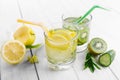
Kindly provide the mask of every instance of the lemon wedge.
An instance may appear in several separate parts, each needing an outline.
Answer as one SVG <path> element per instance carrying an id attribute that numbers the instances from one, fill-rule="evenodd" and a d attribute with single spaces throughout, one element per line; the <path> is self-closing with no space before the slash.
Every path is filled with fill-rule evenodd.
<path id="1" fill-rule="evenodd" d="M 17 40 L 10 40 L 12 41 L 8 41 L 3 45 L 2 50 L 2 56 L 4 60 L 11 64 L 15 64 L 20 63 L 23 59 L 26 52 L 26 49 L 24 44 Z"/>

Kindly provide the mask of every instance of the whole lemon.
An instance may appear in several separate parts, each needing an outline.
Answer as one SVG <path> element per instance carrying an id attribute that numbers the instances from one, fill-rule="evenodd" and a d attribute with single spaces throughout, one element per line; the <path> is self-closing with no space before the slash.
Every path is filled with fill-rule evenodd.
<path id="1" fill-rule="evenodd" d="M 14 35 L 13 35 L 15 40 L 18 40 L 22 42 L 25 46 L 32 45 L 34 42 L 36 37 L 34 31 L 33 32 L 32 28 L 25 26 L 23 26 L 19 28 L 15 31 Z"/>

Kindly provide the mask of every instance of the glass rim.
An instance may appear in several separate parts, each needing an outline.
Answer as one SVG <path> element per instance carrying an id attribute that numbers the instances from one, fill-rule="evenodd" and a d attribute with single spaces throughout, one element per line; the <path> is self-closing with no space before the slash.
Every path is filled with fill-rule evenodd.
<path id="1" fill-rule="evenodd" d="M 53 30 L 60 30 L 58 29 L 64 30 L 75 31 L 76 33 L 76 35 L 71 39 L 66 41 L 69 42 L 73 41 L 78 38 L 79 33 L 76 27 L 76 30 L 71 30 L 63 28 L 57 28 L 55 29 L 50 29 Z M 44 37 L 51 41 L 56 42 L 54 41 L 48 37 L 49 36 L 45 34 L 45 31 L 44 33 Z M 66 42 L 65 41 L 65 43 L 66 43 Z"/>
<path id="2" fill-rule="evenodd" d="M 72 23 L 66 21 L 64 20 L 71 17 L 72 18 L 76 18 L 80 16 L 73 16 L 65 17 L 65 15 L 63 13 L 62 16 L 61 19 L 62 17 L 62 22 L 65 22 L 70 24 Z M 92 21 L 93 17 L 91 13 L 90 15 L 89 15 L 86 17 L 89 21 L 85 23 L 88 24 Z M 80 24 L 79 23 L 79 25 L 80 25 Z"/>

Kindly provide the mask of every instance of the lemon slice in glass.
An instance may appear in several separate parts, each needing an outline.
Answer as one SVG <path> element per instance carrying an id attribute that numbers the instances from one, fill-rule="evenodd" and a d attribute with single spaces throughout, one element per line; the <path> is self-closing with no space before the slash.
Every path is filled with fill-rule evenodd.
<path id="1" fill-rule="evenodd" d="M 2 56 L 4 60 L 11 64 L 15 64 L 20 63 L 23 59 L 26 52 L 26 49 L 24 44 L 17 40 L 10 40 L 12 41 L 8 41 L 3 45 L 2 50 Z"/>
<path id="2" fill-rule="evenodd" d="M 65 30 L 67 29 L 63 30 L 59 29 L 61 30 L 57 30 L 53 31 L 53 30 L 49 32 L 52 32 L 53 36 L 54 34 L 58 34 L 65 37 L 67 40 L 71 40 L 74 36 L 75 38 L 76 32 L 75 31 Z"/>
<path id="3" fill-rule="evenodd" d="M 49 38 L 46 42 L 47 45 L 55 49 L 56 47 L 56 49 L 60 49 L 64 50 L 68 48 L 69 46 L 68 40 L 63 36 L 58 34 L 55 34 L 50 37 Z"/>
<path id="4" fill-rule="evenodd" d="M 48 36 L 48 39 L 46 39 L 46 44 L 51 47 L 55 49 L 56 48 L 57 49 L 64 50 L 68 49 L 68 48 L 70 45 L 70 41 L 74 36 L 75 38 L 76 33 L 68 30 L 64 30 L 59 29 L 50 31 L 51 32 L 51 36 Z"/>

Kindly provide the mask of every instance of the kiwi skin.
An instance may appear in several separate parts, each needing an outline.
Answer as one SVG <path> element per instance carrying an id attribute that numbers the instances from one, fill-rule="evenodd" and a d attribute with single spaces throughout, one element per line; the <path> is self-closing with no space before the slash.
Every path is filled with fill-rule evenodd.
<path id="1" fill-rule="evenodd" d="M 96 37 L 98 38 L 93 38 L 88 45 L 88 49 L 91 54 L 95 56 L 99 55 L 103 53 L 107 50 L 107 44 L 103 39 Z M 93 47 L 92 49 L 90 44 L 92 40 L 93 42 L 93 39 L 99 39 L 103 40 L 105 47 L 104 46 L 105 49 L 101 51 L 98 51 L 98 52 L 94 50 L 93 51 Z"/>

